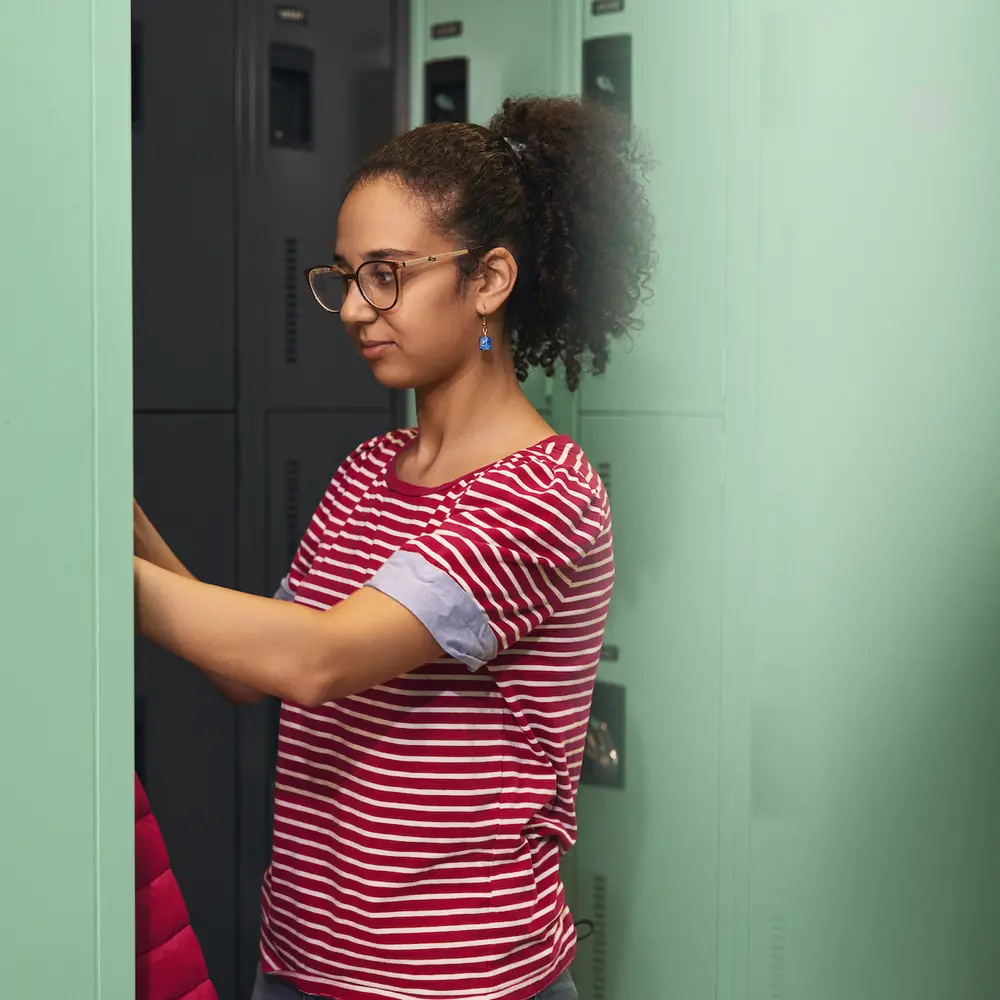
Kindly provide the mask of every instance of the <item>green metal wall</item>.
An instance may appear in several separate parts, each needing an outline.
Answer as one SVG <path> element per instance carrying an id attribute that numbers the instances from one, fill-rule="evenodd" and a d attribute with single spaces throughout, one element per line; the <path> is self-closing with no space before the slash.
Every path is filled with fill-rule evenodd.
<path id="1" fill-rule="evenodd" d="M 594 15 L 589 1 L 511 4 L 428 0 L 414 5 L 414 108 L 419 110 L 421 65 L 430 45 L 472 55 L 474 95 L 477 64 L 519 60 L 514 92 L 538 89 L 523 61 L 537 48 L 539 83 L 555 64 L 571 69 L 556 91 L 578 90 L 580 40 L 605 34 L 632 33 L 634 116 L 661 164 L 651 185 L 662 264 L 645 330 L 563 414 L 594 462 L 609 464 L 619 576 L 606 640 L 621 652 L 600 674 L 628 690 L 627 788 L 621 792 L 584 787 L 580 794 L 581 837 L 566 869 L 578 917 L 599 916 L 599 935 L 582 944 L 574 971 L 584 1000 L 751 998 L 757 1000 L 936 1000 L 1000 995 L 994 928 L 999 927 L 1000 743 L 1000 336 L 999 123 L 992 108 L 1000 91 L 999 8 L 983 0 L 832 5 L 772 0 L 628 0 L 623 13 Z M 463 19 L 466 38 L 429 44 L 429 23 Z M 547 37 L 538 26 L 547 17 L 564 18 Z M 476 97 L 488 112 L 504 94 Z M 538 403 L 551 413 L 559 386 Z"/>
<path id="2" fill-rule="evenodd" d="M 63 0 L 45 5 L 6 4 L 0 38 L 0 423 L 0 654 L 5 686 L 0 725 L 2 767 L 0 992 L 6 997 L 73 997 L 82 1000 L 130 1000 L 134 997 L 132 716 L 131 423 L 129 5 L 121 0 Z"/>

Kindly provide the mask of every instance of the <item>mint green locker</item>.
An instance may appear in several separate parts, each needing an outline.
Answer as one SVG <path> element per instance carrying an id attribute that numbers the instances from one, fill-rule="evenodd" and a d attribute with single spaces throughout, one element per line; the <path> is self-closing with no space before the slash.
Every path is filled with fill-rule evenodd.
<path id="1" fill-rule="evenodd" d="M 1000 13 L 992 4 L 918 5 L 895 2 L 832 8 L 753 1 L 734 6 L 730 293 L 726 419 L 727 542 L 723 648 L 724 710 L 722 858 L 733 877 L 726 891 L 731 967 L 722 978 L 734 997 L 883 1000 L 930 1000 L 998 995 L 1000 977 L 991 929 L 1000 919 L 998 740 L 1000 561 L 1000 343 L 996 336 L 1000 142 L 994 110 L 1000 75 L 994 47 Z"/>
<path id="2" fill-rule="evenodd" d="M 412 50 L 411 119 L 414 126 L 424 122 L 425 98 L 425 65 L 430 61 L 464 58 L 468 60 L 468 120 L 486 125 L 507 96 L 574 94 L 579 90 L 579 42 L 582 17 L 576 5 L 558 0 L 506 0 L 501 5 L 483 0 L 411 0 Z M 534 372 L 525 384 L 526 394 L 539 411 L 562 424 L 559 429 L 569 429 L 565 404 L 552 405 L 553 382 Z M 455 31 L 454 25 L 460 25 L 454 37 L 433 37 Z"/>
<path id="3" fill-rule="evenodd" d="M 641 996 L 706 1000 L 715 997 L 719 961 L 720 879 L 718 830 L 724 816 L 719 795 L 722 690 L 720 640 L 724 543 L 723 385 L 726 302 L 729 5 L 718 2 L 661 4 L 634 0 L 621 13 L 595 14 L 591 3 L 583 3 L 585 40 L 624 34 L 632 36 L 632 118 L 658 163 L 649 178 L 659 257 L 652 304 L 644 311 L 645 328 L 615 351 L 605 376 L 584 381 L 579 400 L 579 441 L 607 481 L 613 509 L 617 574 L 606 639 L 619 659 L 601 662 L 599 681 L 624 686 L 626 705 L 625 788 L 621 791 L 584 785 L 580 792 L 580 839 L 575 852 L 577 914 L 598 917 L 595 938 L 582 943 L 574 969 L 583 1000 Z"/>
<path id="4" fill-rule="evenodd" d="M 580 429 L 592 463 L 602 465 L 612 500 L 616 554 L 616 584 L 605 643 L 617 651 L 617 661 L 601 663 L 599 681 L 626 687 L 625 787 L 621 790 L 581 785 L 578 800 L 580 833 L 575 855 L 577 917 L 596 920 L 596 935 L 581 943 L 573 970 L 583 1000 L 641 997 L 709 998 L 714 996 L 717 912 L 721 574 L 723 497 L 720 479 L 720 420 L 711 418 L 669 415 L 583 415 Z"/>
<path id="5" fill-rule="evenodd" d="M 729 3 L 718 0 L 687 1 L 628 0 L 621 13 L 595 14 L 592 2 L 582 2 L 584 40 L 624 34 L 632 36 L 632 99 L 634 123 L 658 163 L 650 176 L 650 200 L 657 222 L 660 259 L 654 299 L 645 315 L 645 327 L 630 342 L 620 342 L 605 376 L 585 383 L 579 396 L 582 411 L 719 413 L 722 389 L 722 345 L 725 316 L 725 263 L 726 247 Z"/>
<path id="6" fill-rule="evenodd" d="M 0 113 L 5 135 L 0 175 L 0 556 L 0 655 L 6 687 L 0 717 L 2 780 L 2 993 L 10 997 L 72 996 L 84 1000 L 134 999 L 132 702 L 131 421 L 129 5 L 121 0 L 66 0 L 44 16 L 32 5 L 7 6 L 0 38 Z"/>

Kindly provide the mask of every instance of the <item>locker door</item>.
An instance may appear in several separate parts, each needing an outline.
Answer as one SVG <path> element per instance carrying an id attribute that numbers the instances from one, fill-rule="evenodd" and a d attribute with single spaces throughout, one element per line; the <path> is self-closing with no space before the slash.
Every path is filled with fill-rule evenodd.
<path id="1" fill-rule="evenodd" d="M 278 413 L 269 415 L 267 435 L 268 486 L 267 495 L 268 523 L 266 546 L 270 589 L 275 589 L 287 572 L 292 558 L 306 527 L 340 463 L 360 443 L 393 428 L 392 412 L 382 411 L 343 413 Z M 263 725 L 266 745 L 263 768 L 272 783 L 277 750 L 278 702 L 268 705 L 269 717 Z M 269 810 L 273 810 L 273 785 L 267 799 Z"/>
<path id="2" fill-rule="evenodd" d="M 608 486 L 614 517 L 616 581 L 605 641 L 609 656 L 600 664 L 598 681 L 625 686 L 624 789 L 581 784 L 578 801 L 580 834 L 575 853 L 577 903 L 574 918 L 595 920 L 595 935 L 580 944 L 574 974 L 583 1000 L 664 995 L 664 983 L 672 984 L 672 995 L 697 1000 L 714 996 L 718 802 L 717 794 L 720 676 L 718 625 L 721 606 L 722 491 L 719 479 L 720 423 L 715 420 L 662 416 L 582 417 L 581 443 Z"/>
<path id="3" fill-rule="evenodd" d="M 647 142 L 658 165 L 650 175 L 649 197 L 657 223 L 657 248 L 660 255 L 655 297 L 645 313 L 645 327 L 634 336 L 634 343 L 617 344 L 605 377 L 588 380 L 580 390 L 582 411 L 720 412 L 722 389 L 722 342 L 724 325 L 727 191 L 729 5 L 715 0 L 676 8 L 638 0 L 624 4 L 622 13 L 599 13 L 616 5 L 585 3 L 584 44 L 630 36 L 632 65 L 629 86 L 633 122 Z M 590 48 L 584 55 L 585 66 L 624 84 L 626 51 L 610 43 L 605 50 Z M 583 80 L 588 90 L 597 89 L 598 82 L 592 78 Z"/>
<path id="4" fill-rule="evenodd" d="M 426 0 L 422 24 L 414 18 L 414 45 L 420 56 L 413 65 L 423 100 L 414 102 L 414 109 L 425 107 L 426 63 L 464 58 L 468 60 L 467 109 L 469 121 L 486 124 L 506 97 L 522 95 L 549 95 L 567 92 L 567 81 L 564 77 L 567 40 L 561 30 L 564 25 L 560 0 L 505 0 L 504 4 L 470 3 L 465 0 Z M 420 124 L 423 114 L 413 124 Z M 575 81 L 569 89 L 576 90 Z"/>
<path id="5" fill-rule="evenodd" d="M 269 575 L 275 588 L 286 573 L 295 550 L 338 465 L 359 444 L 391 429 L 391 415 L 389 411 L 346 413 L 279 413 L 270 415 L 268 423 L 268 533 L 267 544 Z"/>
<path id="6" fill-rule="evenodd" d="M 413 126 L 429 120 L 467 120 L 486 125 L 506 96 L 571 94 L 578 90 L 577 72 L 578 25 L 570 5 L 558 0 L 508 0 L 504 4 L 468 3 L 463 0 L 429 0 L 414 7 L 411 117 Z M 541 372 L 532 372 L 524 386 L 527 397 L 544 416 L 551 418 L 553 387 Z M 566 427 L 564 419 L 558 430 Z"/>
<path id="7" fill-rule="evenodd" d="M 236 808 L 236 712 L 194 668 L 142 640 L 136 650 L 137 762 L 156 815 L 220 1000 L 235 1000 L 238 830 Z M 235 423 L 232 415 L 137 415 L 135 419 L 135 491 L 140 504 L 182 561 L 202 580 L 224 586 L 235 585 Z"/>
<path id="8" fill-rule="evenodd" d="M 140 114 L 133 127 L 134 405 L 137 410 L 225 410 L 235 406 L 235 169 L 234 74 L 235 0 L 207 4 L 137 0 L 133 4 L 134 45 L 133 71 L 134 107 Z"/>
<path id="9" fill-rule="evenodd" d="M 363 4 L 314 4 L 305 21 L 279 22 L 270 3 L 259 4 L 258 58 L 268 81 L 260 155 L 262 159 L 261 243 L 245 248 L 261 261 L 266 400 L 270 408 L 387 406 L 389 393 L 376 380 L 345 334 L 338 318 L 325 312 L 314 302 L 302 272 L 307 267 L 331 262 L 337 218 L 347 178 L 367 154 L 391 138 L 395 130 L 393 3 L 389 0 L 370 0 Z"/>
<path id="10" fill-rule="evenodd" d="M 592 463 L 607 480 L 614 519 L 617 575 L 605 643 L 617 653 L 600 664 L 599 679 L 625 686 L 625 789 L 581 787 L 577 918 L 593 915 L 598 931 L 581 946 L 575 969 L 582 1000 L 673 994 L 688 1000 L 706 1000 L 716 995 L 720 804 L 718 794 L 721 680 L 720 625 L 722 598 L 723 494 L 721 476 L 723 339 L 726 285 L 729 8 L 715 1 L 680 8 L 637 2 L 582 3 L 584 21 L 581 77 L 584 90 L 630 112 L 637 134 L 649 143 L 658 165 L 649 177 L 649 198 L 657 222 L 659 265 L 654 298 L 632 343 L 617 344 L 605 376 L 585 380 L 580 391 L 579 439 Z"/>

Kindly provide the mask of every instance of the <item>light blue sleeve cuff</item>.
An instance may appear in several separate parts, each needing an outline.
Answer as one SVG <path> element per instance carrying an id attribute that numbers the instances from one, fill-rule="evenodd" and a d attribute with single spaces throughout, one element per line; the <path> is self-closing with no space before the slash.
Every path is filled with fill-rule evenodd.
<path id="1" fill-rule="evenodd" d="M 497 657 L 497 641 L 484 612 L 461 586 L 446 573 L 431 564 L 421 556 L 411 552 L 397 551 L 384 563 L 367 584 L 408 609 L 428 630 L 445 653 L 465 664 L 471 670 L 477 670 Z"/>
<path id="2" fill-rule="evenodd" d="M 274 595 L 274 599 L 289 602 L 295 602 L 295 597 L 288 585 L 288 578 L 286 577 L 282 580 L 278 589 Z"/>

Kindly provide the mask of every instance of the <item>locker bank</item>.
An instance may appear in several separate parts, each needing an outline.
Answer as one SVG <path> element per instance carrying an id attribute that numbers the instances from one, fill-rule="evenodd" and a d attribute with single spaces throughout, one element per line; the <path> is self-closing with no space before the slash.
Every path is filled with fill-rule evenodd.
<path id="1" fill-rule="evenodd" d="M 415 421 L 412 394 L 380 386 L 332 317 L 316 307 L 302 269 L 328 259 L 345 179 L 364 157 L 409 127 L 438 120 L 486 123 L 508 95 L 581 95 L 625 114 L 657 162 L 647 181 L 659 264 L 641 332 L 617 347 L 606 373 L 569 392 L 560 376 L 531 375 L 523 389 L 540 415 L 583 447 L 606 487 L 614 517 L 616 578 L 591 715 L 608 732 L 615 766 L 586 765 L 577 800 L 579 839 L 560 866 L 579 941 L 571 971 L 581 1000 L 971 1000 L 1000 995 L 1000 872 L 995 847 L 1000 831 L 1000 337 L 1000 229 L 994 183 L 1000 163 L 998 8 L 984 0 L 832 6 L 764 0 L 382 0 L 282 5 L 251 0 L 61 0 L 44 8 L 11 5 L 0 31 L 0 205 L 0 564 L 0 659 L 9 685 L 3 711 L 3 995 L 118 1000 L 134 997 L 133 768 L 146 786 L 219 998 L 249 1000 L 257 970 L 261 879 L 269 861 L 279 704 L 229 705 L 196 670 L 134 636 L 129 504 L 132 493 L 199 579 L 258 595 L 274 594 L 335 468 L 359 442 Z"/>

